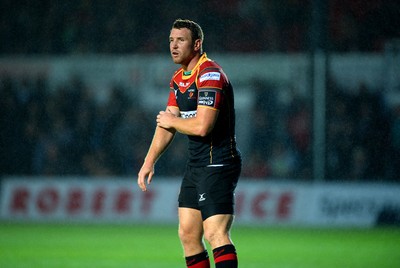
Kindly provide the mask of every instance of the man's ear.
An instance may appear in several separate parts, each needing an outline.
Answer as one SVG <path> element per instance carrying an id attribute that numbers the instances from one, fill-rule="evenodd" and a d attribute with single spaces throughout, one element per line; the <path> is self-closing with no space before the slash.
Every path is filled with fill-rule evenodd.
<path id="1" fill-rule="evenodd" d="M 202 45 L 202 41 L 201 39 L 197 39 L 196 41 L 195 39 L 194 46 L 194 50 L 197 51 L 201 51 Z"/>

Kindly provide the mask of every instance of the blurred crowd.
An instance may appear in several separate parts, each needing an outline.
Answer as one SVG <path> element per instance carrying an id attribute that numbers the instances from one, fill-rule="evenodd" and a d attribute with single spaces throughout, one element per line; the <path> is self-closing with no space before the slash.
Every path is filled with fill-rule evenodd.
<path id="1" fill-rule="evenodd" d="M 55 89 L 49 89 L 46 78 L 40 76 L 32 78 L 13 79 L 9 77 L 3 79 L 1 85 L 0 125 L 1 145 L 1 174 L 22 175 L 96 175 L 101 176 L 135 174 L 140 163 L 136 158 L 144 158 L 143 146 L 148 146 L 147 139 L 151 138 L 149 116 L 127 97 L 123 88 L 116 85 L 111 89 L 111 96 L 106 103 L 98 104 L 88 88 L 76 77 L 71 79 L 70 83 L 64 84 Z"/>
<path id="2" fill-rule="evenodd" d="M 400 148 L 396 146 L 394 140 L 400 137 L 396 126 L 398 118 L 394 111 L 389 110 L 385 103 L 384 97 L 382 91 L 373 93 L 363 84 L 360 84 L 356 95 L 345 94 L 343 90 L 335 88 L 335 84 L 331 82 L 331 87 L 327 97 L 328 101 L 327 140 L 327 168 L 328 176 L 332 179 L 349 177 L 353 179 L 375 180 L 385 177 L 395 177 L 394 169 L 400 170 L 395 160 L 395 154 L 398 154 Z"/>
<path id="3" fill-rule="evenodd" d="M 315 11 L 312 6 L 313 0 L 218 0 L 194 1 L 176 0 L 172 1 L 158 0 L 149 1 L 141 0 L 100 1 L 86 0 L 52 1 L 4 0 L 0 12 L 0 40 L 0 54 L 61 54 L 84 53 L 159 53 L 168 51 L 167 43 L 169 30 L 174 19 L 179 17 L 192 19 L 199 22 L 205 30 L 205 47 L 207 51 L 220 52 L 297 52 L 310 50 L 312 14 L 322 13 L 322 10 Z M 327 6 L 326 11 L 322 16 L 326 21 L 326 27 L 327 49 L 333 51 L 377 51 L 382 50 L 386 41 L 399 36 L 400 22 L 398 14 L 400 2 L 389 0 L 331 0 L 323 3 Z"/>
<path id="4" fill-rule="evenodd" d="M 348 89 L 339 87 L 333 80 L 328 82 L 327 92 L 325 152 L 325 180 L 332 181 L 399 181 L 400 163 L 400 105 L 389 106 L 380 90 L 374 90 L 367 88 L 364 84 L 360 84 L 357 93 L 350 93 Z M 251 153 L 248 157 L 244 171 L 245 177 L 270 178 L 288 178 L 309 179 L 313 177 L 313 129 L 312 98 L 306 99 L 293 94 L 290 102 L 280 104 L 273 86 L 266 84 L 259 83 L 254 86 L 254 90 L 259 91 L 252 115 L 254 127 L 251 132 Z"/>
<path id="5" fill-rule="evenodd" d="M 311 46 L 312 15 L 314 11 L 311 0 L 210 0 L 204 1 L 124 0 L 118 1 L 104 0 L 98 1 L 88 0 L 50 1 L 4 0 L 0 13 L 0 55 L 51 55 L 100 53 L 113 54 L 158 53 L 168 52 L 168 33 L 175 18 L 189 18 L 199 22 L 205 30 L 205 51 L 242 53 L 253 52 L 293 53 L 308 51 Z M 35 77 L 0 77 L 0 175 L 31 175 L 136 176 L 153 135 L 156 113 L 136 102 L 122 85 L 115 84 L 110 89 L 111 94 L 106 102 L 97 102 L 90 88 L 78 77 L 71 77 L 70 82 L 50 87 L 47 78 L 39 75 Z M 326 178 L 330 180 L 395 180 L 400 171 L 400 106 L 389 107 L 378 93 L 361 85 L 357 94 L 349 94 L 347 90 L 338 88 L 332 80 L 328 82 L 326 140 Z M 243 176 L 255 178 L 291 178 L 312 179 L 312 101 L 293 94 L 289 103 L 280 103 L 277 97 L 277 89 L 262 80 L 252 86 L 259 96 L 251 112 L 253 126 L 244 162 Z M 400 36 L 399 1 L 383 0 L 333 0 L 324 2 L 327 8 L 326 23 L 327 50 L 338 52 L 359 51 L 367 52 L 382 51 L 387 41 Z M 173 145 L 160 160 L 157 166 L 159 174 L 169 176 L 181 175 L 185 163 L 186 137 L 178 134 Z"/>
<path id="6" fill-rule="evenodd" d="M 156 112 L 143 107 L 127 94 L 128 90 L 116 84 L 110 88 L 111 94 L 106 102 L 97 102 L 88 87 L 77 77 L 71 77 L 70 81 L 51 89 L 46 78 L 40 75 L 36 77 L 22 77 L 18 78 L 4 77 L 0 80 L 0 175 L 36 175 L 121 176 L 135 177 L 141 165 L 153 135 Z M 386 180 L 397 180 L 400 169 L 400 106 L 388 107 L 380 95 L 361 85 L 357 94 L 348 94 L 330 81 L 328 91 L 326 138 L 326 179 L 350 181 L 365 180 L 377 181 Z M 294 94 L 289 102 L 281 104 L 277 98 L 277 90 L 267 83 L 259 81 L 253 84 L 253 90 L 257 92 L 257 100 L 251 111 L 252 125 L 249 140 L 249 153 L 245 154 L 243 177 L 259 179 L 275 178 L 312 180 L 312 100 L 299 97 Z M 186 159 L 186 137 L 179 134 L 173 144 L 157 164 L 157 174 L 161 176 L 181 176 Z"/>

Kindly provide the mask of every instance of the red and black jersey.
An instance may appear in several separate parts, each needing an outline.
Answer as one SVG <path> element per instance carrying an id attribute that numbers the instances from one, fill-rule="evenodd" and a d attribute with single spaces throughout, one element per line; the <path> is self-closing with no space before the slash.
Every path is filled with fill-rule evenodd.
<path id="1" fill-rule="evenodd" d="M 185 73 L 182 68 L 178 69 L 174 74 L 170 83 L 170 93 L 167 106 L 175 106 L 179 108 L 181 117 L 184 118 L 195 117 L 197 113 L 197 107 L 201 106 L 220 111 L 214 128 L 210 134 L 206 137 L 192 136 L 188 135 L 189 141 L 189 165 L 196 166 L 204 166 L 226 164 L 232 163 L 234 161 L 240 161 L 240 154 L 237 149 L 235 135 L 235 117 L 233 88 L 230 82 L 220 66 L 212 60 L 208 59 L 205 53 L 204 53 L 197 64 L 189 74 Z"/>

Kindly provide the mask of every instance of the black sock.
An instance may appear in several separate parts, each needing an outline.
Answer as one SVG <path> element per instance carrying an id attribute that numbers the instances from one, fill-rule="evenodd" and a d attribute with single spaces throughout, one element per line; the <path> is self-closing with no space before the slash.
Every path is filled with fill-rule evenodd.
<path id="1" fill-rule="evenodd" d="M 236 268 L 238 267 L 238 263 L 236 251 L 234 245 L 228 244 L 229 245 L 222 246 L 214 249 L 213 251 L 215 266 L 217 268 Z"/>
<path id="2" fill-rule="evenodd" d="M 187 257 L 185 257 L 187 267 L 198 268 L 210 268 L 210 266 L 209 257 L 207 252 L 205 249 L 205 251 L 195 255 Z"/>

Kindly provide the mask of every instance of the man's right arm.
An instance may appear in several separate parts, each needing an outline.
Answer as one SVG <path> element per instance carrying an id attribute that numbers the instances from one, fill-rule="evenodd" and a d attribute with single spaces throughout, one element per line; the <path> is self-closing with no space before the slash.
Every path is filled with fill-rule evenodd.
<path id="1" fill-rule="evenodd" d="M 169 145 L 172 141 L 176 132 L 175 129 L 167 129 L 159 127 L 156 127 L 155 131 L 150 147 L 146 156 L 143 164 L 138 174 L 138 184 L 142 191 L 147 191 L 146 183 L 150 184 L 152 180 L 152 176 L 154 175 L 154 167 L 156 163 L 159 158 L 165 151 Z M 167 107 L 167 111 L 171 113 L 171 107 Z M 177 110 L 173 109 L 172 113 L 176 114 Z"/>

